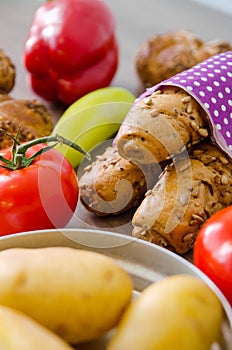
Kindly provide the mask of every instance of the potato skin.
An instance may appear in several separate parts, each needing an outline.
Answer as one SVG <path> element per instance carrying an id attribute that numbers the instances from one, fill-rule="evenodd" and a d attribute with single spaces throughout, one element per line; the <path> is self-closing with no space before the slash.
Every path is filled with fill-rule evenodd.
<path id="1" fill-rule="evenodd" d="M 77 343 L 92 340 L 102 335 L 116 325 L 124 310 L 131 301 L 132 293 L 132 283 L 129 275 L 112 259 L 99 253 L 65 247 L 48 247 L 35 249 L 13 248 L 0 252 L 0 297 L 0 304 L 14 308 L 23 312 L 54 332 L 70 343 Z"/>
<path id="2" fill-rule="evenodd" d="M 24 314 L 20 312 L 10 308 L 0 305 L 0 349 L 9 350 L 15 349 L 20 350 L 30 350 L 34 349 L 53 350 L 70 350 L 74 349 L 71 347 L 62 339 Z"/>
<path id="3" fill-rule="evenodd" d="M 120 350 L 124 349 L 143 350 L 162 350 L 166 349 L 179 350 L 209 350 L 212 343 L 216 340 L 219 335 L 222 318 L 222 307 L 219 300 L 212 290 L 202 281 L 189 275 L 174 275 L 166 278 L 156 283 L 154 283 L 145 289 L 134 303 L 130 305 L 119 324 L 118 328 L 108 345 L 107 350 Z"/>

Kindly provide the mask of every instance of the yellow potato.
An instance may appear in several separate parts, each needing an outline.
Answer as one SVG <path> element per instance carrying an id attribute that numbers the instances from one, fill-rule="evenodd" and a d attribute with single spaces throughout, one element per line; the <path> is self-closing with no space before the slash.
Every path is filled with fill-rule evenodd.
<path id="1" fill-rule="evenodd" d="M 74 349 L 67 344 L 64 340 L 56 335 L 27 316 L 20 312 L 10 308 L 2 306 L 0 306 L 0 349 L 5 350 L 31 350 L 35 349 L 52 350 L 71 350 Z"/>
<path id="2" fill-rule="evenodd" d="M 33 249 L 20 248 L 10 249 L 0 252 L 0 304 L 14 308 L 23 312 L 71 343 L 78 343 L 94 339 L 102 335 L 116 325 L 132 297 L 132 283 L 129 275 L 112 259 L 99 253 L 63 247 L 50 247 Z"/>
<path id="3" fill-rule="evenodd" d="M 169 349 L 176 350 L 209 350 L 212 343 L 216 340 L 219 335 L 222 318 L 222 307 L 219 300 L 212 290 L 202 281 L 189 275 L 177 275 L 168 277 L 160 281 L 151 285 L 145 289 L 134 303 L 130 305 L 119 324 L 116 332 L 108 345 L 107 350 L 120 350 L 124 349 L 143 350 L 165 350 Z"/>

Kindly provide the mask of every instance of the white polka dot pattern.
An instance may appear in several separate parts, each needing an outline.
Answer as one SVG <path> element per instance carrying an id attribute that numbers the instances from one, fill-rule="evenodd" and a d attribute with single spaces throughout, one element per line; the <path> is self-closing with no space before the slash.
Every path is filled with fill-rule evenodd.
<path id="1" fill-rule="evenodd" d="M 141 96 L 142 97 L 148 96 L 163 85 L 171 85 L 178 86 L 184 89 L 201 104 L 207 113 L 208 118 L 212 134 L 212 141 L 216 141 L 219 146 L 232 158 L 232 51 L 219 54 L 212 57 L 191 68 L 176 75 L 151 88 L 147 89 Z"/>

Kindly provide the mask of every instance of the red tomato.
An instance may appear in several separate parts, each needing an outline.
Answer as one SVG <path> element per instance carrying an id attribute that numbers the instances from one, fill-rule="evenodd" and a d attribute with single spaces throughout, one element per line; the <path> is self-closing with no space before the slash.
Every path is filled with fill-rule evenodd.
<path id="1" fill-rule="evenodd" d="M 76 207 L 78 199 L 78 182 L 76 174 L 72 166 L 60 152 L 54 149 L 50 149 L 36 158 L 31 165 L 17 170 L 11 170 L 0 167 L 0 235 L 4 235 L 33 230 L 64 227 L 70 220 Z M 30 157 L 46 145 L 40 144 L 30 147 L 25 154 Z M 11 147 L 1 152 L 1 155 L 8 159 L 11 159 Z M 1 161 L 0 165 L 4 165 Z"/>
<path id="2" fill-rule="evenodd" d="M 202 227 L 199 232 L 196 239 L 193 256 L 194 264 L 206 274 L 218 287 L 223 293 L 232 306 L 232 205 L 226 208 L 219 211 L 206 221 L 206 222 Z"/>

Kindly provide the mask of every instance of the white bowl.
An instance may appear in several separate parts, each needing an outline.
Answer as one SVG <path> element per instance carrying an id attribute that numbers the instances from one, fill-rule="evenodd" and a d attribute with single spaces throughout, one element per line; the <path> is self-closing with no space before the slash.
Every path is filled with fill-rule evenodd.
<path id="1" fill-rule="evenodd" d="M 139 293 L 148 285 L 169 275 L 185 273 L 195 276 L 205 281 L 214 291 L 220 299 L 224 310 L 224 320 L 222 326 L 222 338 L 220 344 L 217 344 L 215 349 L 222 349 L 227 350 L 231 349 L 232 340 L 231 336 L 232 330 L 232 310 L 226 299 L 212 281 L 191 263 L 176 254 L 156 245 L 125 235 L 111 232 L 97 230 L 75 229 L 70 229 L 44 230 L 29 232 L 6 236 L 0 238 L 0 250 L 16 247 L 35 248 L 53 246 L 66 246 L 73 247 L 77 249 L 85 249 L 99 252 L 114 259 L 129 272 L 134 283 L 135 293 Z M 93 343 L 84 345 L 79 349 L 92 350 L 101 350 L 105 349 L 107 338 L 105 338 Z"/>

